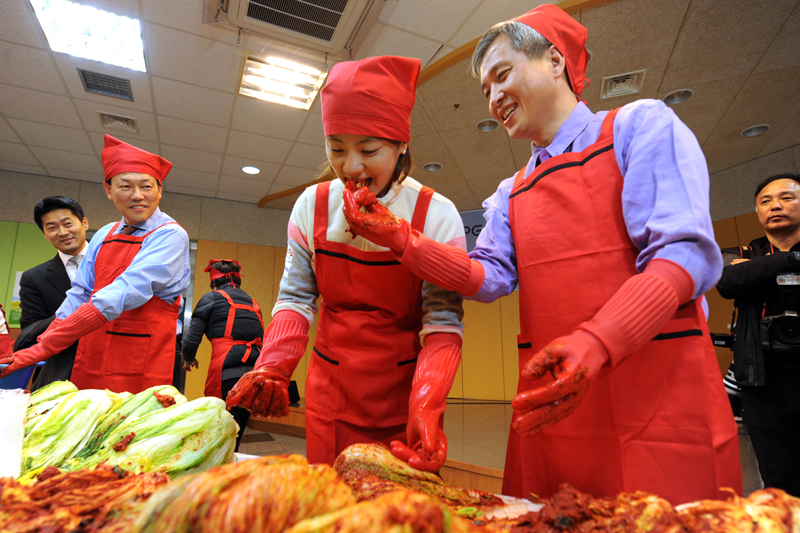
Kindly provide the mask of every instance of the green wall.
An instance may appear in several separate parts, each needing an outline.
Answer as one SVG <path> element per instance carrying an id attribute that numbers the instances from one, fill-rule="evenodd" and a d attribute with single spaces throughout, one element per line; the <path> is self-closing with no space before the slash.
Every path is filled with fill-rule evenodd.
<path id="1" fill-rule="evenodd" d="M 13 291 L 17 272 L 27 270 L 54 257 L 56 251 L 45 238 L 39 228 L 34 224 L 7 222 L 0 221 L 0 275 L 0 300 L 6 313 L 10 327 L 18 327 L 18 304 L 12 304 Z"/>

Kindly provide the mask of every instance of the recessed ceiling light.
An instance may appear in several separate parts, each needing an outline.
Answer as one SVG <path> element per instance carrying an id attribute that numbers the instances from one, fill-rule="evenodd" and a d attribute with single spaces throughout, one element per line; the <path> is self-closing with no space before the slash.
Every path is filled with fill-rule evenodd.
<path id="1" fill-rule="evenodd" d="M 693 94 L 693 89 L 681 89 L 672 92 L 664 97 L 664 102 L 669 105 L 674 105 L 685 101 L 689 99 Z"/>
<path id="2" fill-rule="evenodd" d="M 480 131 L 485 132 L 489 132 L 494 130 L 498 128 L 500 124 L 497 120 L 491 118 L 489 119 L 485 119 L 481 121 L 476 124 L 476 128 Z"/>
<path id="3" fill-rule="evenodd" d="M 430 162 L 423 165 L 423 169 L 427 171 L 434 172 L 439 170 L 443 167 L 440 163 L 436 162 Z"/>
<path id="4" fill-rule="evenodd" d="M 256 167 L 252 166 L 244 166 L 243 168 L 242 166 L 242 171 L 247 174 L 253 175 L 258 174 L 260 173 L 260 169 Z"/>
<path id="5" fill-rule="evenodd" d="M 764 133 L 770 129 L 770 125 L 766 124 L 761 124 L 748 128 L 741 132 L 741 135 L 745 137 L 751 137 L 759 135 Z"/>
<path id="6" fill-rule="evenodd" d="M 328 73 L 302 64 L 276 57 L 259 58 L 248 54 L 239 92 L 240 94 L 292 107 L 309 110 Z"/>
<path id="7" fill-rule="evenodd" d="M 146 73 L 140 25 L 139 20 L 118 15 L 89 6 L 75 3 L 65 0 L 29 0 L 32 6 L 50 46 L 53 51 L 119 66 Z"/>

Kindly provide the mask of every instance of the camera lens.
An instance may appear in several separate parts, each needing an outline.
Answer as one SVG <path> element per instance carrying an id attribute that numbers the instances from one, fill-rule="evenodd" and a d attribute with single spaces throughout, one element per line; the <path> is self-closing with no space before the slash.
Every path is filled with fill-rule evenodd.
<path id="1" fill-rule="evenodd" d="M 776 340 L 786 345 L 793 346 L 800 346 L 800 317 L 787 316 L 783 316 L 775 319 L 774 326 Z"/>

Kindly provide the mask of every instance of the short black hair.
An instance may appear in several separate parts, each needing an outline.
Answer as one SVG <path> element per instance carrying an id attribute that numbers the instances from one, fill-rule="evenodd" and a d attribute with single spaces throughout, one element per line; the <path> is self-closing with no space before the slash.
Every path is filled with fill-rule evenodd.
<path id="1" fill-rule="evenodd" d="M 240 272 L 241 266 L 231 262 L 225 261 L 216 261 L 210 265 L 210 267 L 218 270 L 223 274 L 232 273 L 230 272 L 236 273 Z M 219 278 L 211 282 L 211 288 L 215 290 L 216 289 L 229 283 L 233 283 L 237 285 L 241 286 L 241 276 L 231 276 L 230 279 L 225 277 Z"/>
<path id="2" fill-rule="evenodd" d="M 794 181 L 800 184 L 800 175 L 792 173 L 784 173 L 776 175 L 767 178 L 758 184 L 754 196 L 754 200 L 757 199 L 759 193 L 769 184 L 775 181 L 783 179 L 789 179 Z"/>
<path id="3" fill-rule="evenodd" d="M 64 196 L 53 196 L 41 199 L 34 208 L 34 220 L 41 231 L 43 231 L 42 217 L 46 214 L 53 211 L 61 209 L 66 209 L 70 211 L 82 222 L 85 217 L 84 211 L 78 202 L 71 198 Z"/>

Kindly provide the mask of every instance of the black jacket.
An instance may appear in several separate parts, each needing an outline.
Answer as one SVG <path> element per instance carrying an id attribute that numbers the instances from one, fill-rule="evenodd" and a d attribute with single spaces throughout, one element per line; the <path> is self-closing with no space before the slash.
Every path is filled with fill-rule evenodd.
<path id="1" fill-rule="evenodd" d="M 781 314 L 785 309 L 780 308 L 776 276 L 782 273 L 800 272 L 800 261 L 794 251 L 800 252 L 800 243 L 796 244 L 789 252 L 783 252 L 772 249 L 767 237 L 762 237 L 751 242 L 749 247 L 726 248 L 722 250 L 725 257 L 725 266 L 717 286 L 720 295 L 727 299 L 734 299 L 734 304 L 738 311 L 735 330 L 734 353 L 734 373 L 738 386 L 761 386 L 765 385 L 764 354 L 761 343 L 759 322 L 763 315 Z M 729 264 L 732 260 L 740 257 L 749 258 L 749 261 L 735 265 Z"/>
<path id="2" fill-rule="evenodd" d="M 210 339 L 224 337 L 230 305 L 226 299 L 215 291 L 204 294 L 194 309 L 188 330 L 183 334 L 182 354 L 187 363 L 195 360 L 197 350 L 204 334 Z M 252 350 L 246 362 L 242 361 L 246 348 L 243 344 L 231 347 L 223 364 L 222 380 L 238 378 L 253 368 L 259 354 L 258 347 Z M 258 316 L 254 312 L 238 309 L 236 313 L 232 329 L 233 340 L 249 341 L 261 337 L 263 342 L 264 330 Z M 247 293 L 231 284 L 220 288 L 230 296 L 234 303 L 252 305 L 253 300 Z"/>
<path id="3" fill-rule="evenodd" d="M 71 288 L 71 283 L 60 257 L 57 253 L 54 258 L 24 272 L 20 280 L 21 332 L 15 343 L 15 351 L 34 345 L 38 336 L 46 330 L 55 317 L 55 313 L 65 299 L 66 293 Z M 54 381 L 70 379 L 71 373 L 78 342 L 63 351 L 49 358 L 46 364 L 39 372 L 32 386 L 34 391 Z"/>

